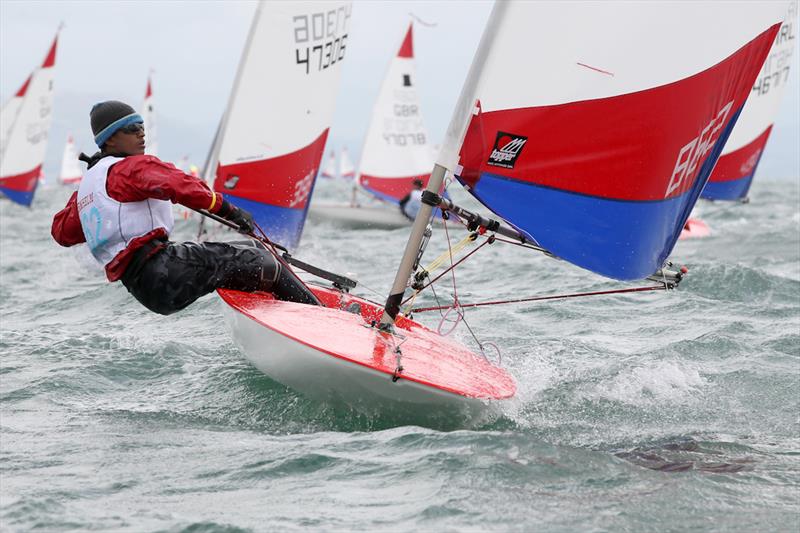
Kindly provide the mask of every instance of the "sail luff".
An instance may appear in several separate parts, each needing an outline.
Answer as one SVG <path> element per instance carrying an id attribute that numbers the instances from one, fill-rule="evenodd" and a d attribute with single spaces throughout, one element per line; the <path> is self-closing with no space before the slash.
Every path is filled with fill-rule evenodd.
<path id="1" fill-rule="evenodd" d="M 239 89 L 240 84 L 243 71 L 246 64 L 256 30 L 258 26 L 263 5 L 263 0 L 259 0 L 257 4 L 245 43 L 231 90 L 229 94 L 228 101 L 221 117 L 202 172 L 203 178 L 212 187 L 219 161 L 219 155 L 224 137 L 226 133 L 227 129 L 229 114 Z"/>
<path id="2" fill-rule="evenodd" d="M 459 152 L 476 105 L 476 94 L 485 62 L 489 56 L 493 42 L 498 34 L 509 5 L 508 2 L 500 1 L 495 3 L 491 12 L 455 107 L 441 146 L 439 154 L 435 162 L 455 174 L 459 158 Z"/>
<path id="3" fill-rule="evenodd" d="M 428 193 L 438 194 L 444 180 L 447 170 L 453 171 L 458 160 L 458 154 L 474 105 L 474 95 L 479 82 L 482 64 L 488 56 L 489 49 L 506 10 L 506 3 L 496 1 L 491 13 L 457 103 L 445 136 L 441 150 L 430 176 L 426 189 Z M 425 229 L 433 212 L 433 206 L 423 202 L 417 214 L 389 294 L 385 303 L 384 310 L 381 320 L 381 327 L 386 328 L 393 324 L 400 309 L 400 304 L 413 268 L 414 263 L 424 236 Z"/>

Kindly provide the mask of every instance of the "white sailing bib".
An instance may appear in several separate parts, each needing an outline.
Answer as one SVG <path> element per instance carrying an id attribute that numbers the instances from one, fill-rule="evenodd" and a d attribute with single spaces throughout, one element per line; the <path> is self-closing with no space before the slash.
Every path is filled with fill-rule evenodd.
<path id="1" fill-rule="evenodd" d="M 88 245 L 95 259 L 104 266 L 111 262 L 117 254 L 126 248 L 130 241 L 160 227 L 169 234 L 173 228 L 174 222 L 171 203 L 167 201 L 152 199 L 134 202 L 119 202 L 109 197 L 106 188 L 108 169 L 115 163 L 124 159 L 110 156 L 104 158 L 87 171 L 82 180 L 78 190 L 77 203 L 82 228 Z"/>

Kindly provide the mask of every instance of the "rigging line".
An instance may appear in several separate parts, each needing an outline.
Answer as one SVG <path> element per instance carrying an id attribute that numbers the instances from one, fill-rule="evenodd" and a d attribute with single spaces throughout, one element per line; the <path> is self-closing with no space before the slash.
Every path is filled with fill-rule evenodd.
<path id="1" fill-rule="evenodd" d="M 478 251 L 484 246 L 493 242 L 492 237 L 494 236 L 490 236 L 487 240 L 482 243 L 450 267 L 439 274 L 436 278 L 432 279 L 429 283 L 420 288 L 418 292 L 417 290 L 414 295 L 410 296 L 405 300 L 403 301 L 401 305 L 405 304 L 418 293 L 431 286 L 443 276 L 451 270 L 467 259 L 472 255 Z"/>
<path id="2" fill-rule="evenodd" d="M 458 243 L 453 247 L 453 251 L 457 253 L 459 252 L 468 245 L 472 243 L 476 240 L 478 235 L 477 232 L 472 232 L 466 236 Z M 444 252 L 428 264 L 423 270 L 429 273 L 437 269 L 444 261 L 449 256 L 448 252 Z"/>
<path id="3" fill-rule="evenodd" d="M 455 274 L 455 266 L 453 262 L 452 248 L 448 230 L 447 219 L 444 219 L 444 227 L 449 249 L 451 267 L 449 269 L 452 275 L 453 289 L 453 303 L 449 310 L 443 314 L 437 331 L 443 335 L 448 335 L 454 331 L 460 322 L 463 322 L 472 337 L 478 346 L 484 358 L 488 361 L 488 357 L 486 357 L 483 346 L 468 323 L 465 316 L 464 308 L 460 303 L 457 292 L 457 284 Z M 456 317 L 451 328 L 446 334 L 442 334 L 441 329 L 451 309 L 456 312 Z M 476 250 L 485 244 L 489 242 L 489 238 L 476 249 Z"/>
<path id="4" fill-rule="evenodd" d="M 516 303 L 562 299 L 581 297 L 628 293 L 661 290 L 667 290 L 666 286 L 660 285 L 655 286 L 639 287 L 633 288 L 590 292 L 561 295 L 546 296 L 483 302 L 468 304 L 460 304 L 462 308 L 485 306 Z M 445 309 L 449 307 L 428 307 L 422 308 L 411 309 L 414 313 Z"/>
<path id="5" fill-rule="evenodd" d="M 498 241 L 509 244 L 522 247 L 541 252 L 552 257 L 558 257 L 548 250 L 544 248 L 527 243 L 522 243 L 502 238 L 503 237 L 496 237 Z"/>
<path id="6" fill-rule="evenodd" d="M 448 228 L 447 220 L 443 218 L 443 225 L 445 232 L 447 243 L 448 244 L 449 258 L 451 266 L 449 269 L 452 273 L 453 291 L 454 304 L 457 305 L 458 303 L 458 299 L 454 265 L 453 264 L 453 253 Z"/>
<path id="7" fill-rule="evenodd" d="M 409 16 L 413 18 L 415 20 L 420 24 L 427 27 L 435 27 L 439 24 L 427 22 L 423 20 L 412 12 L 408 12 Z"/>

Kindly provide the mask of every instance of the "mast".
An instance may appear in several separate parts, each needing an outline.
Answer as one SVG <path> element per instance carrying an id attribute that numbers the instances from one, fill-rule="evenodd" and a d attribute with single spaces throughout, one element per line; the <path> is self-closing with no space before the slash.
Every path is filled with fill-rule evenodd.
<path id="1" fill-rule="evenodd" d="M 241 58 L 239 63 L 234 81 L 225 110 L 222 115 L 216 132 L 202 171 L 202 175 L 208 184 L 211 173 L 215 173 L 223 140 L 227 129 L 229 112 L 238 91 L 244 67 L 247 61 L 247 57 L 250 52 L 252 40 L 259 22 L 263 5 L 263 1 L 259 1 L 256 8 Z M 213 177 L 210 182 L 213 190 Z"/>
<path id="2" fill-rule="evenodd" d="M 457 103 L 425 192 L 422 196 L 437 195 L 443 182 L 447 170 L 453 171 L 458 161 L 458 153 L 466 131 L 467 125 L 475 106 L 475 94 L 480 78 L 482 69 L 507 8 L 507 3 L 498 1 L 494 5 Z M 402 258 L 389 295 L 386 301 L 380 327 L 386 329 L 391 328 L 400 309 L 400 305 L 418 253 L 426 228 L 431 217 L 434 206 L 423 201 L 415 220 Z"/>

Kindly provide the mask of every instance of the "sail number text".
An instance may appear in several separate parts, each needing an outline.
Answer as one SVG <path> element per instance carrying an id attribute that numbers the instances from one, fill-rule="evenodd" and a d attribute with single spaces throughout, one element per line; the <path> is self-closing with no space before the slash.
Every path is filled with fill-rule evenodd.
<path id="1" fill-rule="evenodd" d="M 726 120 L 734 103 L 730 100 L 716 115 L 696 137 L 683 146 L 679 152 L 672 175 L 669 181 L 664 198 L 668 197 L 676 190 L 680 192 L 688 184 L 692 183 L 698 164 L 708 151 L 712 149 L 716 142 L 720 132 L 726 124 Z"/>
<path id="2" fill-rule="evenodd" d="M 296 65 L 304 66 L 306 74 L 324 70 L 343 60 L 345 56 L 347 39 L 347 28 L 351 13 L 350 4 L 335 9 L 293 17 Z"/>
<path id="3" fill-rule="evenodd" d="M 752 89 L 757 96 L 763 96 L 771 90 L 787 83 L 794 48 L 795 36 L 794 18 L 796 14 L 797 4 L 792 3 L 789 15 L 782 25 L 774 41 L 773 48 L 765 61 L 761 71 Z"/>

